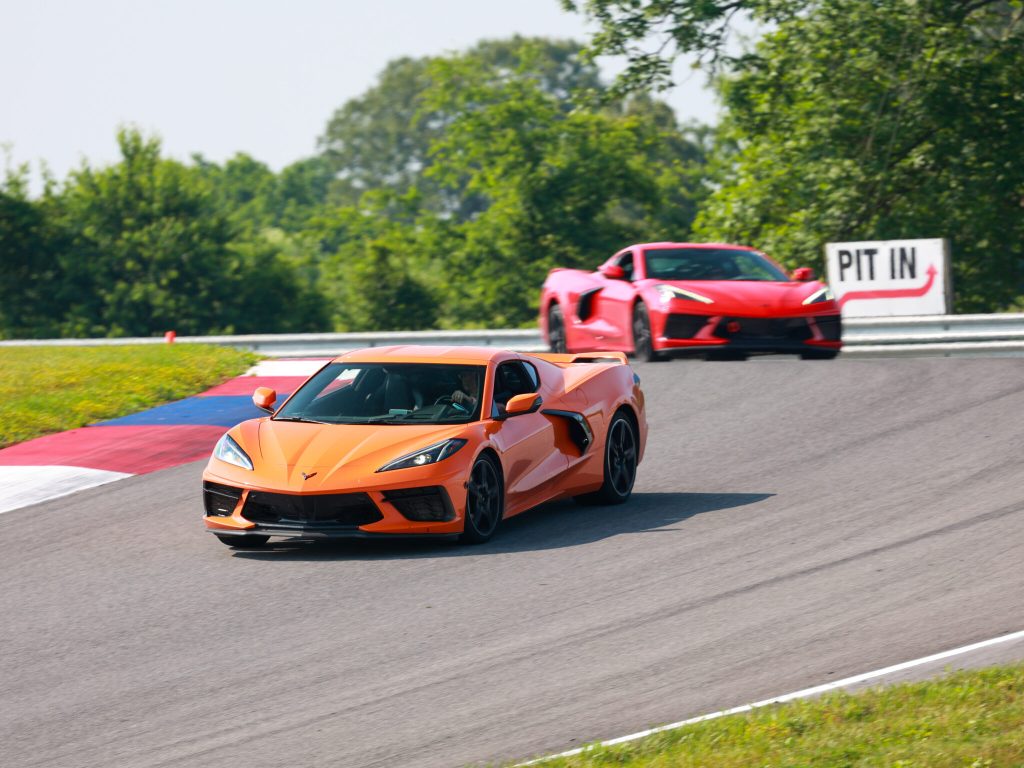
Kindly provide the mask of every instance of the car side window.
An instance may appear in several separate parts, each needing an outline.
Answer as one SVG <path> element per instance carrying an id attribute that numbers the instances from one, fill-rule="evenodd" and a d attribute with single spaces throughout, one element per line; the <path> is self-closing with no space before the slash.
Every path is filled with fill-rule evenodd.
<path id="1" fill-rule="evenodd" d="M 533 364 L 525 361 L 523 363 L 523 367 L 533 384 L 533 389 L 530 391 L 535 391 L 539 388 L 540 380 L 538 372 Z"/>
<path id="2" fill-rule="evenodd" d="M 634 259 L 632 251 L 627 251 L 620 256 L 617 263 L 624 271 L 626 280 L 632 281 L 634 272 Z"/>
<path id="3" fill-rule="evenodd" d="M 497 417 L 508 400 L 517 395 L 536 391 L 540 383 L 535 370 L 529 371 L 531 367 L 521 361 L 507 361 L 500 364 L 495 370 L 494 385 L 492 400 L 492 417 Z"/>

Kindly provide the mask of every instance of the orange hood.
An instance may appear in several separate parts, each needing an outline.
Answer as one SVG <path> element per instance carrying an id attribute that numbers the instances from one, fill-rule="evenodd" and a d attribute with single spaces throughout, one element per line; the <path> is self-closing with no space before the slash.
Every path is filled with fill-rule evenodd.
<path id="1" fill-rule="evenodd" d="M 388 462 L 446 439 L 463 435 L 468 425 L 329 425 L 276 421 L 267 418 L 244 422 L 232 434 L 253 461 L 255 470 L 261 482 L 284 488 L 301 488 L 305 491 L 366 484 L 379 481 L 380 477 L 373 478 L 375 471 Z M 304 481 L 303 473 L 317 472 L 316 476 Z"/>

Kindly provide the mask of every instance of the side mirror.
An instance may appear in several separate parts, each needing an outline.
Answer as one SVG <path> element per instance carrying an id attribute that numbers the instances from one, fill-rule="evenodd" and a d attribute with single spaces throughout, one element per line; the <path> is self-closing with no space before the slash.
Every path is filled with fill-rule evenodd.
<path id="1" fill-rule="evenodd" d="M 604 265 L 599 268 L 599 272 L 608 279 L 621 280 L 626 278 L 625 272 L 621 266 L 615 265 Z"/>
<path id="2" fill-rule="evenodd" d="M 815 275 L 814 270 L 808 267 L 799 267 L 793 271 L 792 276 L 795 281 L 804 282 L 810 281 L 815 279 Z"/>
<path id="3" fill-rule="evenodd" d="M 252 398 L 254 405 L 261 410 L 271 414 L 275 411 L 273 407 L 276 400 L 276 393 L 274 389 L 266 387 L 260 387 L 255 390 Z"/>
<path id="4" fill-rule="evenodd" d="M 543 402 L 542 397 L 535 393 L 527 393 L 518 395 L 509 399 L 504 408 L 504 418 L 536 412 L 541 406 Z"/>

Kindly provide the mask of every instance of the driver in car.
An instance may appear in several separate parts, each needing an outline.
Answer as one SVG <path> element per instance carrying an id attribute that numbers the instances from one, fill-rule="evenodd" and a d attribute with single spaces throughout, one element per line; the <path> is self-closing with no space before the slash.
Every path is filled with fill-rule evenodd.
<path id="1" fill-rule="evenodd" d="M 470 411 L 474 410 L 478 401 L 478 395 L 480 388 L 478 374 L 473 371 L 467 370 L 459 373 L 460 387 L 455 390 L 451 396 L 451 401 Z"/>

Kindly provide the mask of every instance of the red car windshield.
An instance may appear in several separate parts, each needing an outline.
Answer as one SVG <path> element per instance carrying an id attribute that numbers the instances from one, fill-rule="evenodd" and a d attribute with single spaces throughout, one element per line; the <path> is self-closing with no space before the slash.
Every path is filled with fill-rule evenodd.
<path id="1" fill-rule="evenodd" d="M 789 277 L 765 257 L 755 252 L 735 249 L 685 248 L 652 249 L 645 252 L 647 278 L 665 280 L 689 280 L 702 281 L 719 280 L 772 281 L 789 281 Z"/>

